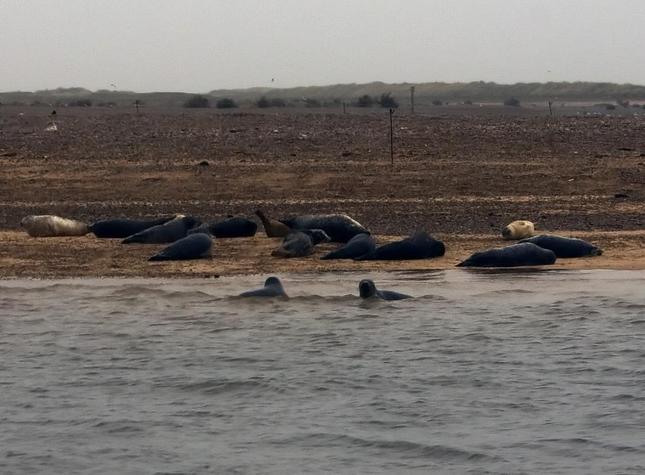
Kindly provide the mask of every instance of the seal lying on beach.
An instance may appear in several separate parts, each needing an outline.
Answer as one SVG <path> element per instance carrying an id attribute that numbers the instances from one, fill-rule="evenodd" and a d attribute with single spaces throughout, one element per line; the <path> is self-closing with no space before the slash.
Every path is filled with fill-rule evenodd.
<path id="1" fill-rule="evenodd" d="M 176 241 L 155 255 L 149 258 L 149 261 L 184 260 L 189 260 L 202 258 L 211 256 L 211 251 L 213 243 L 211 236 L 204 233 L 195 233 L 187 236 Z"/>
<path id="2" fill-rule="evenodd" d="M 288 297 L 284 289 L 280 280 L 276 277 L 268 277 L 265 282 L 264 287 L 257 289 L 244 292 L 239 295 L 241 297 Z"/>
<path id="3" fill-rule="evenodd" d="M 222 221 L 206 224 L 206 223 L 196 228 L 191 229 L 187 234 L 198 233 L 208 233 L 217 238 L 229 238 L 250 237 L 254 236 L 257 230 L 257 224 L 249 219 L 242 217 L 230 217 Z"/>
<path id="4" fill-rule="evenodd" d="M 167 216 L 151 220 L 141 220 L 123 219 L 119 218 L 115 219 L 100 220 L 90 225 L 89 229 L 97 238 L 124 238 L 140 232 L 151 227 L 163 224 L 175 218 L 176 216 Z"/>
<path id="5" fill-rule="evenodd" d="M 294 257 L 302 257 L 307 256 L 313 253 L 314 246 L 322 242 L 329 242 L 330 240 L 329 236 L 323 231 L 319 229 L 313 229 L 293 232 L 285 237 L 280 247 L 272 252 L 272 256 L 276 256 L 289 258 Z"/>
<path id="6" fill-rule="evenodd" d="M 264 214 L 261 210 L 257 210 L 255 213 L 260 219 L 262 221 L 267 237 L 285 237 L 292 232 L 291 228 L 285 224 L 277 220 L 270 218 Z"/>
<path id="7" fill-rule="evenodd" d="M 373 281 L 368 279 L 360 280 L 359 287 L 359 291 L 360 297 L 364 299 L 371 298 L 379 298 L 383 300 L 400 300 L 409 298 L 413 298 L 409 295 L 408 295 L 393 291 L 381 290 L 377 289 Z"/>
<path id="8" fill-rule="evenodd" d="M 31 215 L 21 219 L 21 225 L 31 237 L 51 237 L 74 236 L 83 236 L 89 232 L 89 228 L 87 224 L 82 222 L 53 215 Z"/>
<path id="9" fill-rule="evenodd" d="M 589 256 L 597 256 L 602 254 L 602 250 L 588 242 L 581 239 L 564 237 L 553 235 L 539 235 L 531 238 L 525 239 L 519 242 L 526 242 L 535 244 L 542 248 L 553 251 L 558 258 L 573 258 Z"/>
<path id="10" fill-rule="evenodd" d="M 400 260 L 423 259 L 443 256 L 445 253 L 445 246 L 443 242 L 435 239 L 424 231 L 420 231 L 405 239 L 387 244 L 377 248 L 373 251 L 358 257 L 354 260 Z"/>
<path id="11" fill-rule="evenodd" d="M 326 232 L 330 237 L 332 242 L 339 242 L 346 243 L 354 236 L 361 233 L 370 234 L 368 230 L 355 220 L 347 215 L 335 214 L 329 214 L 327 215 L 305 215 L 280 221 L 293 230 L 320 229 Z"/>
<path id="12" fill-rule="evenodd" d="M 171 243 L 186 236 L 188 231 L 192 228 L 200 224 L 200 221 L 193 217 L 180 215 L 175 218 L 163 224 L 151 227 L 133 235 L 128 237 L 122 241 L 123 244 L 138 243 L 154 244 Z"/>
<path id="13" fill-rule="evenodd" d="M 554 252 L 540 247 L 532 243 L 518 243 L 507 247 L 490 249 L 474 253 L 468 259 L 456 265 L 459 267 L 509 267 L 524 266 L 547 265 L 553 264 L 556 260 L 556 256 Z"/>
<path id="14" fill-rule="evenodd" d="M 347 242 L 344 246 L 321 257 L 321 259 L 350 259 L 362 256 L 368 254 L 376 249 L 376 244 L 375 239 L 371 235 L 362 233 L 355 236 Z"/>
<path id="15" fill-rule="evenodd" d="M 508 240 L 518 240 L 530 237 L 534 235 L 534 225 L 532 222 L 524 220 L 516 220 L 511 223 L 505 227 L 502 231 L 502 235 L 503 239 Z"/>

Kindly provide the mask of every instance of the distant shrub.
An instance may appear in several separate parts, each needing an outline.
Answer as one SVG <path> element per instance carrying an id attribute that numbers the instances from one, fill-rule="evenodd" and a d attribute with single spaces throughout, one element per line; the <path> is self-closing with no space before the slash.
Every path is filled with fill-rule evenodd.
<path id="1" fill-rule="evenodd" d="M 238 106 L 236 102 L 233 99 L 229 98 L 224 98 L 217 100 L 216 105 L 217 109 L 224 109 L 237 108 Z"/>
<path id="2" fill-rule="evenodd" d="M 617 101 L 616 99 L 616 104 L 624 108 L 628 108 L 630 104 L 631 103 L 627 100 L 623 100 L 619 99 Z"/>
<path id="3" fill-rule="evenodd" d="M 209 99 L 202 95 L 194 95 L 184 102 L 184 107 L 189 108 L 206 108 L 210 107 L 210 103 Z"/>
<path id="4" fill-rule="evenodd" d="M 372 97 L 366 94 L 361 96 L 357 99 L 356 106 L 361 107 L 371 107 L 374 105 L 375 101 Z"/>
<path id="5" fill-rule="evenodd" d="M 520 102 L 517 98 L 513 97 L 511 97 L 503 101 L 503 103 L 505 106 L 518 107 L 520 106 Z"/>
<path id="6" fill-rule="evenodd" d="M 306 98 L 304 101 L 305 103 L 305 107 L 313 108 L 317 108 L 322 106 L 321 102 L 319 100 L 310 98 Z"/>
<path id="7" fill-rule="evenodd" d="M 266 108 L 270 107 L 270 103 L 268 99 L 264 96 L 261 97 L 261 98 L 256 101 L 256 106 L 259 108 Z"/>
<path id="8" fill-rule="evenodd" d="M 465 105 L 473 105 L 473 104 L 472 100 L 466 100 L 462 103 Z"/>
<path id="9" fill-rule="evenodd" d="M 97 106 L 102 107 L 115 107 L 117 103 L 110 101 L 107 102 L 101 102 L 97 104 Z"/>
<path id="10" fill-rule="evenodd" d="M 382 93 L 378 102 L 382 108 L 397 108 L 400 106 L 394 97 L 393 98 L 390 92 L 387 93 Z"/>
<path id="11" fill-rule="evenodd" d="M 273 98 L 269 99 L 263 96 L 255 103 L 258 108 L 281 107 L 286 107 L 286 101 L 281 98 Z"/>
<path id="12" fill-rule="evenodd" d="M 92 101 L 89 99 L 85 98 L 83 99 L 79 99 L 71 101 L 67 104 L 68 106 L 73 107 L 88 107 L 92 106 Z"/>
<path id="13" fill-rule="evenodd" d="M 442 106 L 443 104 L 443 102 L 441 100 L 435 99 L 433 100 L 432 101 L 432 105 L 437 106 Z"/>
<path id="14" fill-rule="evenodd" d="M 643 103 L 642 108 L 645 109 L 645 104 L 644 105 Z"/>
<path id="15" fill-rule="evenodd" d="M 605 109 L 608 110 L 615 110 L 616 108 L 617 107 L 613 104 L 605 104 Z"/>

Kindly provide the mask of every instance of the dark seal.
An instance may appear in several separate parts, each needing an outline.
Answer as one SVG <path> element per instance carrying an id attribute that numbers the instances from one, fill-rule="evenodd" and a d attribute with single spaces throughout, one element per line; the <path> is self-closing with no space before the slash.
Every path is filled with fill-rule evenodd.
<path id="1" fill-rule="evenodd" d="M 373 251 L 354 259 L 359 260 L 402 260 L 425 259 L 443 256 L 445 253 L 445 246 L 443 242 L 435 239 L 423 230 L 407 238 L 378 247 Z"/>
<path id="2" fill-rule="evenodd" d="M 149 258 L 149 261 L 188 260 L 210 257 L 213 243 L 211 236 L 204 233 L 195 233 L 187 236 L 176 241 L 169 246 L 165 248 L 157 254 Z"/>
<path id="3" fill-rule="evenodd" d="M 286 298 L 288 297 L 284 289 L 280 280 L 276 277 L 268 277 L 265 282 L 264 287 L 257 289 L 244 292 L 239 295 L 241 297 L 282 297 Z"/>
<path id="4" fill-rule="evenodd" d="M 574 258 L 590 256 L 597 256 L 602 254 L 602 250 L 590 243 L 581 239 L 564 237 L 553 235 L 540 235 L 521 240 L 522 243 L 532 243 L 542 248 L 553 251 L 558 258 Z"/>
<path id="5" fill-rule="evenodd" d="M 138 243 L 154 244 L 171 243 L 186 236 L 190 229 L 201 224 L 199 220 L 193 217 L 187 216 L 179 216 L 163 224 L 151 227 L 128 237 L 122 241 L 123 244 Z"/>
<path id="6" fill-rule="evenodd" d="M 456 265 L 460 267 L 509 267 L 524 266 L 547 265 L 553 264 L 556 260 L 556 256 L 554 252 L 540 247 L 532 243 L 519 243 L 507 247 L 490 249 L 474 253 L 468 259 Z"/>
<path id="7" fill-rule="evenodd" d="M 368 279 L 360 280 L 359 287 L 359 291 L 360 297 L 364 299 L 373 298 L 377 298 L 390 301 L 393 300 L 400 300 L 409 298 L 413 298 L 411 296 L 401 293 L 393 291 L 381 290 L 377 289 L 373 281 Z"/>
<path id="8" fill-rule="evenodd" d="M 305 215 L 280 221 L 293 230 L 320 229 L 326 232 L 329 236 L 332 242 L 340 242 L 345 243 L 358 234 L 364 233 L 369 234 L 368 230 L 358 222 L 352 218 L 346 215 L 336 214 L 331 214 L 327 215 Z"/>
<path id="9" fill-rule="evenodd" d="M 327 254 L 321 257 L 321 259 L 351 259 L 365 255 L 370 253 L 376 249 L 376 243 L 374 237 L 368 234 L 358 234 L 351 239 L 344 245 L 338 249 Z"/>
<path id="10" fill-rule="evenodd" d="M 267 237 L 285 237 L 292 232 L 291 228 L 285 224 L 277 220 L 269 218 L 267 215 L 260 210 L 257 210 L 255 213 L 260 219 L 262 221 Z"/>
<path id="11" fill-rule="evenodd" d="M 177 216 L 167 216 L 151 220 L 144 220 L 122 219 L 123 218 L 100 220 L 94 223 L 89 226 L 89 230 L 98 238 L 124 238 L 140 232 L 151 227 L 163 224 L 175 218 Z"/>
<path id="12" fill-rule="evenodd" d="M 295 257 L 304 257 L 313 253 L 315 245 L 324 242 L 329 242 L 330 238 L 325 232 L 319 229 L 307 230 L 293 232 L 285 237 L 280 247 L 272 252 L 272 256 L 284 257 L 288 258 Z"/>

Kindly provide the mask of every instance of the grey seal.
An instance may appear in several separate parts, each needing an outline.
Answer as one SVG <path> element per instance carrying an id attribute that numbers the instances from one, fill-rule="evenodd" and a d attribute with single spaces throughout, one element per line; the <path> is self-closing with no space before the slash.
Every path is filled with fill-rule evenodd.
<path id="1" fill-rule="evenodd" d="M 442 256 L 445 254 L 445 246 L 443 242 L 435 239 L 424 231 L 420 231 L 407 238 L 381 246 L 370 252 L 354 259 L 359 260 L 401 260 L 424 259 Z"/>
<path id="2" fill-rule="evenodd" d="M 362 256 L 370 253 L 376 249 L 376 243 L 374 237 L 368 234 L 361 233 L 353 237 L 344 245 L 338 249 L 327 254 L 321 257 L 321 259 L 350 259 Z"/>
<path id="3" fill-rule="evenodd" d="M 124 238 L 140 232 L 151 227 L 163 224 L 177 217 L 175 216 L 166 216 L 150 220 L 137 220 L 121 218 L 101 220 L 97 221 L 89 226 L 89 231 L 99 238 Z"/>
<path id="4" fill-rule="evenodd" d="M 558 258 L 573 258 L 589 256 L 595 256 L 602 255 L 602 250 L 590 243 L 581 239 L 564 237 L 555 235 L 539 235 L 531 238 L 521 240 L 522 243 L 526 242 L 535 244 L 542 248 L 553 251 Z"/>
<path id="5" fill-rule="evenodd" d="M 556 257 L 554 252 L 540 247 L 532 243 L 518 243 L 507 247 L 490 249 L 474 253 L 467 259 L 456 265 L 460 267 L 511 267 L 522 266 L 549 265 L 555 263 Z"/>
<path id="6" fill-rule="evenodd" d="M 319 229 L 313 229 L 293 232 L 285 237 L 280 247 L 272 252 L 272 256 L 286 257 L 286 258 L 307 256 L 313 253 L 315 245 L 324 242 L 329 242 L 330 238 L 325 232 Z"/>
<path id="7" fill-rule="evenodd" d="M 377 289 L 373 281 L 368 279 L 364 279 L 359 282 L 359 291 L 360 297 L 364 299 L 371 298 L 377 298 L 390 301 L 393 300 L 400 300 L 409 298 L 413 298 L 409 295 L 393 291 L 381 290 Z"/>
<path id="8" fill-rule="evenodd" d="M 194 233 L 176 241 L 155 255 L 149 258 L 149 261 L 184 260 L 198 259 L 211 256 L 211 251 L 213 243 L 212 237 L 204 233 Z"/>
<path id="9" fill-rule="evenodd" d="M 280 280 L 276 277 L 273 276 L 266 279 L 264 287 L 257 289 L 244 292 L 239 295 L 241 297 L 288 297 L 284 289 Z"/>
<path id="10" fill-rule="evenodd" d="M 194 227 L 201 224 L 199 220 L 193 217 L 187 216 L 179 216 L 163 224 L 151 227 L 128 237 L 122 241 L 123 244 L 138 243 L 154 244 L 171 243 L 186 236 L 188 231 Z"/>
<path id="11" fill-rule="evenodd" d="M 347 215 L 339 214 L 329 214 L 325 215 L 304 215 L 280 221 L 293 230 L 321 229 L 328 234 L 332 242 L 339 242 L 346 243 L 354 236 L 361 233 L 370 234 L 368 230 L 357 221 Z"/>

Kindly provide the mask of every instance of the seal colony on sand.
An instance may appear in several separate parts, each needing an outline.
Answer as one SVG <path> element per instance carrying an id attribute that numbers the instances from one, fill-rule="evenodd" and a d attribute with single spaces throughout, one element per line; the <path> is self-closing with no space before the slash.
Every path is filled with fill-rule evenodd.
<path id="1" fill-rule="evenodd" d="M 373 298 L 377 298 L 388 301 L 405 299 L 412 298 L 412 296 L 401 293 L 393 291 L 381 290 L 377 289 L 377 288 L 373 281 L 369 279 L 364 279 L 359 282 L 358 288 L 360 297 L 364 299 Z"/>
<path id="2" fill-rule="evenodd" d="M 276 277 L 272 276 L 272 277 L 267 278 L 264 284 L 264 287 L 244 292 L 239 295 L 241 297 L 281 297 L 288 298 L 280 280 Z"/>
<path id="3" fill-rule="evenodd" d="M 212 237 L 205 233 L 194 233 L 178 240 L 158 253 L 149 258 L 149 261 L 188 260 L 210 257 L 213 243 Z"/>
<path id="4" fill-rule="evenodd" d="M 75 220 L 52 215 L 31 215 L 21 219 L 21 225 L 31 237 L 52 237 L 75 236 L 80 236 L 90 233 L 89 226 L 85 223 Z"/>
<path id="5" fill-rule="evenodd" d="M 530 237 L 534 235 L 535 229 L 534 223 L 530 221 L 524 220 L 517 220 L 512 222 L 508 225 L 502 230 L 502 235 L 503 239 L 508 240 L 518 240 Z"/>
<path id="6" fill-rule="evenodd" d="M 540 247 L 531 243 L 519 243 L 502 248 L 494 248 L 474 253 L 467 259 L 456 265 L 459 267 L 509 267 L 524 266 L 547 265 L 553 264 L 556 260 L 556 256 L 554 252 Z"/>
<path id="7" fill-rule="evenodd" d="M 581 239 L 564 237 L 553 235 L 539 235 L 534 237 L 520 241 L 521 242 L 527 242 L 535 244 L 545 249 L 553 251 L 558 258 L 573 258 L 602 255 L 602 250 L 588 242 Z"/>
<path id="8" fill-rule="evenodd" d="M 358 234 L 370 234 L 368 230 L 357 221 L 347 215 L 339 214 L 330 214 L 326 215 L 304 215 L 280 221 L 293 230 L 320 229 L 326 232 L 329 236 L 332 242 L 337 242 L 346 243 L 353 237 Z"/>

